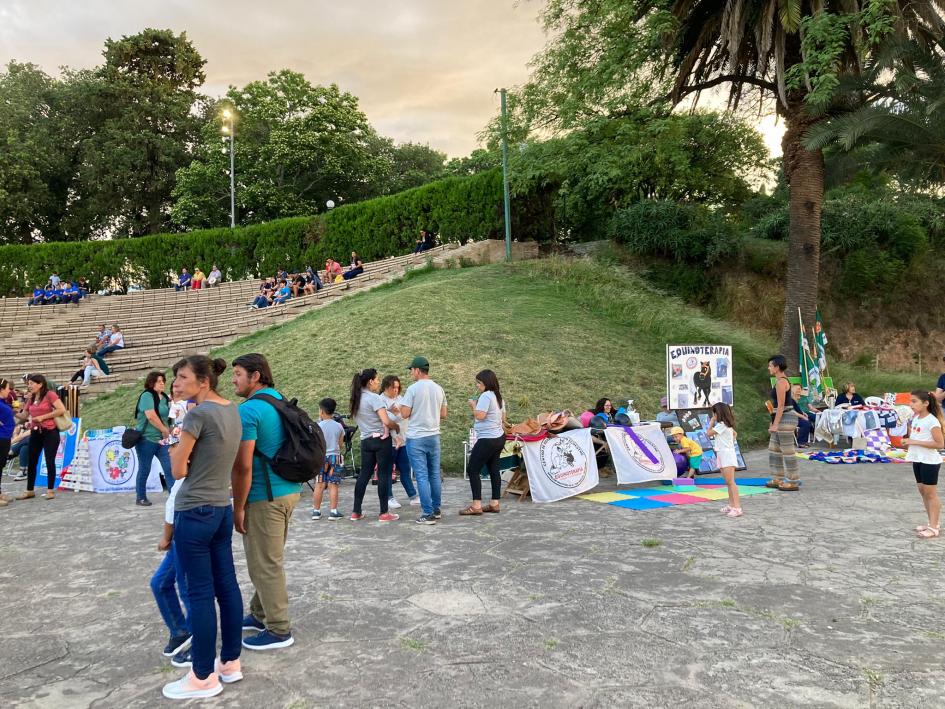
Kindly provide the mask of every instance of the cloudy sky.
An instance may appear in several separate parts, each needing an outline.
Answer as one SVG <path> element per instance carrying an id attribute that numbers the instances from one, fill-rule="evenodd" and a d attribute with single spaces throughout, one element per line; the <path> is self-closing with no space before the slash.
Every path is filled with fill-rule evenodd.
<path id="1" fill-rule="evenodd" d="M 239 86 L 264 77 L 269 71 L 288 68 L 304 73 L 313 83 L 334 83 L 358 96 L 370 121 L 382 133 L 400 141 L 425 142 L 451 156 L 464 156 L 477 146 L 476 135 L 499 108 L 495 88 L 520 84 L 527 78 L 527 62 L 546 42 L 536 18 L 541 0 L 349 0 L 345 3 L 316 0 L 51 0 L 0 0 L 0 65 L 12 59 L 34 62 L 52 74 L 63 64 L 79 69 L 100 63 L 105 38 L 133 34 L 148 26 L 186 32 L 207 62 L 205 93 L 220 96 L 230 84 Z M 779 153 L 779 130 L 770 118 L 760 124 L 770 148 Z"/>
<path id="2" fill-rule="evenodd" d="M 186 32 L 207 62 L 205 92 L 217 96 L 229 85 L 242 85 L 284 67 L 302 72 L 314 83 L 334 83 L 358 96 L 370 121 L 382 133 L 399 140 L 424 142 L 453 156 L 468 154 L 476 145 L 476 134 L 499 108 L 495 88 L 521 83 L 527 76 L 526 62 L 543 46 L 545 38 L 535 18 L 541 3 L 518 0 L 349 0 L 343 3 L 314 0 L 229 0 L 0 0 L 0 64 L 13 59 L 33 62 L 53 74 L 59 66 L 90 67 L 100 63 L 104 39 L 135 33 L 148 26 Z"/>

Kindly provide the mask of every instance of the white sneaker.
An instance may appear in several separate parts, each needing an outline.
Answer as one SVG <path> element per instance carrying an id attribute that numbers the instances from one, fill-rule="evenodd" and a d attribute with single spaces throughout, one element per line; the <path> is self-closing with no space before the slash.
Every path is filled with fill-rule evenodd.
<path id="1" fill-rule="evenodd" d="M 396 499 L 396 498 L 391 497 L 388 502 L 388 507 L 392 509 L 397 509 L 402 507 L 402 506 Z"/>
<path id="2" fill-rule="evenodd" d="M 419 496 L 415 496 L 415 497 L 410 498 L 409 505 L 412 506 L 420 506 L 421 502 Z"/>
<path id="3" fill-rule="evenodd" d="M 188 699 L 209 698 L 220 694 L 223 690 L 223 686 L 216 673 L 212 673 L 204 680 L 199 680 L 192 671 L 179 680 L 166 684 L 163 688 L 162 692 L 165 697 L 172 699 Z"/>
<path id="4" fill-rule="evenodd" d="M 233 660 L 223 664 L 218 656 L 215 661 L 215 672 L 223 683 L 233 683 L 243 679 L 243 674 L 241 671 L 240 659 Z"/>

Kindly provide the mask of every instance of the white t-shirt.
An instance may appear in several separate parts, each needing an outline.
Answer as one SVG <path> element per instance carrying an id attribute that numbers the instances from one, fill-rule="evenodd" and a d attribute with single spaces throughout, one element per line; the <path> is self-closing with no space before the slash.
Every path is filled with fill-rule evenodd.
<path id="1" fill-rule="evenodd" d="M 734 429 L 729 427 L 721 421 L 718 421 L 712 426 L 716 434 L 713 440 L 713 446 L 716 452 L 725 451 L 731 451 L 734 455 L 735 445 Z"/>
<path id="2" fill-rule="evenodd" d="M 407 390 L 402 399 L 402 404 L 410 408 L 411 412 L 409 417 L 410 423 L 406 435 L 406 439 L 417 439 L 440 434 L 440 413 L 442 406 L 446 404 L 445 393 L 441 386 L 429 379 L 422 379 L 413 383 Z"/>
<path id="3" fill-rule="evenodd" d="M 476 432 L 477 438 L 485 438 L 492 439 L 504 436 L 504 430 L 502 424 L 502 410 L 499 406 L 495 393 L 491 391 L 486 391 L 479 395 L 475 408 L 476 411 L 483 411 L 487 412 L 486 417 L 482 420 L 475 420 L 474 424 L 474 428 Z"/>
<path id="4" fill-rule="evenodd" d="M 400 431 L 391 433 L 396 447 L 400 447 L 404 443 L 408 426 L 409 420 L 404 420 L 398 415 L 394 414 L 391 410 L 393 406 L 399 407 L 403 402 L 403 397 L 399 396 L 393 399 L 384 394 L 380 394 L 381 399 L 384 401 L 390 420 L 398 424 Z"/>
<path id="5" fill-rule="evenodd" d="M 935 416 L 929 414 L 921 418 L 913 418 L 910 425 L 909 438 L 917 441 L 928 442 L 933 441 L 932 429 L 937 428 L 941 429 L 941 424 Z M 906 457 L 906 461 L 930 464 L 941 464 L 943 460 L 939 451 L 931 448 L 909 445 Z"/>
<path id="6" fill-rule="evenodd" d="M 165 511 L 164 513 L 165 523 L 172 525 L 174 524 L 174 506 L 178 491 L 184 478 L 175 480 L 169 491 L 168 497 L 165 503 Z"/>
<path id="7" fill-rule="evenodd" d="M 340 455 L 340 451 L 339 440 L 343 439 L 345 431 L 342 425 L 333 419 L 320 419 L 318 423 L 325 438 L 326 444 L 326 455 Z"/>
<path id="8" fill-rule="evenodd" d="M 123 333 L 117 332 L 111 335 L 109 339 L 109 344 L 113 346 L 124 347 Z"/>
<path id="9" fill-rule="evenodd" d="M 358 426 L 362 438 L 366 438 L 370 437 L 374 434 L 382 434 L 384 425 L 377 412 L 385 407 L 383 400 L 379 395 L 368 390 L 364 389 L 361 394 L 358 411 L 354 419 Z"/>

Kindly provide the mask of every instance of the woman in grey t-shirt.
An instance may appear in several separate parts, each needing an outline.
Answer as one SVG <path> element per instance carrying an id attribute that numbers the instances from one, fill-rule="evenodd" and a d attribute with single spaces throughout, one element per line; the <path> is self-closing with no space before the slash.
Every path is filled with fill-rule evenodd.
<path id="1" fill-rule="evenodd" d="M 176 497 L 174 520 L 174 545 L 186 580 L 192 635 L 192 671 L 182 679 L 164 686 L 163 696 L 178 699 L 205 698 L 222 692 L 221 680 L 231 682 L 242 678 L 240 663 L 243 606 L 232 554 L 233 511 L 229 490 L 230 476 L 240 443 L 242 428 L 237 405 L 217 394 L 218 377 L 227 367 L 223 359 L 210 360 L 207 356 L 188 356 L 173 367 L 180 398 L 194 400 L 197 405 L 188 413 L 181 430 L 180 440 L 172 454 L 172 471 L 175 479 L 183 479 Z M 215 667 L 217 624 L 215 597 L 219 607 L 222 646 L 219 661 Z"/>
<path id="2" fill-rule="evenodd" d="M 458 513 L 463 516 L 480 515 L 484 512 L 498 513 L 501 488 L 501 480 L 499 466 L 500 457 L 506 441 L 503 425 L 504 403 L 496 375 L 492 370 L 486 369 L 476 374 L 476 384 L 479 395 L 468 400 L 473 415 L 476 441 L 471 451 L 467 467 L 472 496 L 472 503 Z M 483 467 L 487 468 L 490 476 L 492 500 L 489 506 L 482 506 L 482 487 L 480 473 Z"/>
<path id="3" fill-rule="evenodd" d="M 398 426 L 388 416 L 384 401 L 377 393 L 381 385 L 376 369 L 366 369 L 354 374 L 352 381 L 350 403 L 351 414 L 358 426 L 360 433 L 361 466 L 355 488 L 353 511 L 350 519 L 355 522 L 363 518 L 362 505 L 365 492 L 376 465 L 378 478 L 377 488 L 380 506 L 379 522 L 396 521 L 400 516 L 388 511 L 389 496 L 393 463 L 393 451 L 391 430 L 398 430 Z"/>

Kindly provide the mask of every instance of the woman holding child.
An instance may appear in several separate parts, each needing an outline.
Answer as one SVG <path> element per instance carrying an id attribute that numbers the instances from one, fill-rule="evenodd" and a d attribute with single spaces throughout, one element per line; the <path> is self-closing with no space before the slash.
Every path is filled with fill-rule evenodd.
<path id="1" fill-rule="evenodd" d="M 361 466 L 355 488 L 353 509 L 350 519 L 356 521 L 363 519 L 362 504 L 367 487 L 376 466 L 378 478 L 377 488 L 380 506 L 379 522 L 395 522 L 400 516 L 388 511 L 393 459 L 393 448 L 390 430 L 399 428 L 389 417 L 383 400 L 377 393 L 380 388 L 380 381 L 376 369 L 371 368 L 355 373 L 352 380 L 350 399 L 350 415 L 358 425 L 360 437 Z"/>

